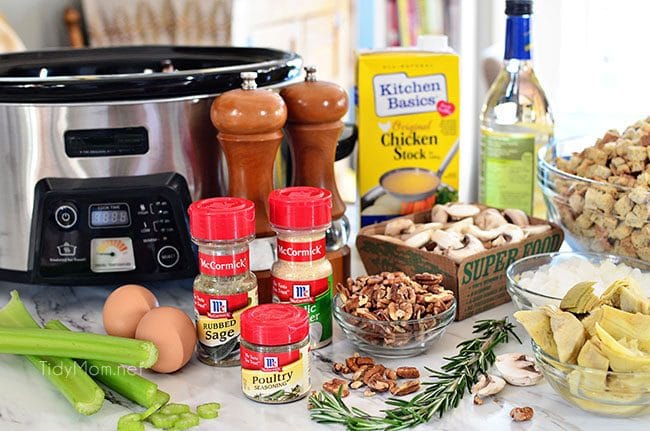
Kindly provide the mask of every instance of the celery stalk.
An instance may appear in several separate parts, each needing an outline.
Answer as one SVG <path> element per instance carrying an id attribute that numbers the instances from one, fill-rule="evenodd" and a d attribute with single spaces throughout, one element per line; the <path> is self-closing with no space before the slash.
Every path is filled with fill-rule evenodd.
<path id="1" fill-rule="evenodd" d="M 90 416 L 101 408 L 104 398 L 104 392 L 75 362 L 67 358 L 42 357 L 30 355 L 24 357 L 47 378 L 62 394 L 79 413 Z M 18 293 L 14 290 L 8 303 L 0 309 L 0 327 L 17 328 L 39 328 L 39 326 L 29 313 L 20 299 Z"/>
<path id="2" fill-rule="evenodd" d="M 158 350 L 152 342 L 105 335 L 57 330 L 27 329 L 14 329 L 0 328 L 0 353 L 28 355 L 41 355 L 63 357 L 70 357 L 76 359 L 98 359 L 116 363 L 148 368 L 156 363 L 158 356 Z"/>
<path id="3" fill-rule="evenodd" d="M 157 384 L 130 371 L 121 365 L 110 362 L 99 360 L 81 360 L 80 364 L 92 377 L 126 398 L 146 408 L 151 407 L 155 401 L 158 388 Z M 72 331 L 58 320 L 53 320 L 48 322 L 44 325 L 46 329 L 51 329 L 68 331 Z"/>

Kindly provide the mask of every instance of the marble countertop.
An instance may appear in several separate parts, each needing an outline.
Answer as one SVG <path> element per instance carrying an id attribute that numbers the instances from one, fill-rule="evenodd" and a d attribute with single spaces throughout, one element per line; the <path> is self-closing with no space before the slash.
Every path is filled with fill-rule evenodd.
<path id="1" fill-rule="evenodd" d="M 638 430 L 647 428 L 647 418 L 617 419 L 598 417 L 584 412 L 566 403 L 544 381 L 535 387 L 523 388 L 508 386 L 499 394 L 479 407 L 472 404 L 471 396 L 466 396 L 455 410 L 418 428 L 430 430 L 590 430 Z M 173 401 L 195 405 L 216 400 L 222 404 L 221 416 L 213 421 L 203 421 L 198 430 L 218 429 L 252 431 L 287 429 L 343 430 L 340 426 L 319 425 L 309 420 L 306 399 L 283 405 L 262 405 L 246 399 L 241 392 L 239 368 L 211 368 L 194 359 L 178 373 L 162 375 L 144 371 L 145 376 L 157 382 L 162 389 L 170 393 Z M 141 411 L 138 407 L 118 396 L 108 395 L 103 407 L 95 416 L 87 417 L 77 414 L 62 396 L 24 358 L 0 354 L 0 431 L 33 430 L 104 430 L 115 429 L 118 418 L 130 411 Z M 8 300 L 10 290 L 17 288 L 31 312 L 43 321 L 56 318 L 80 330 L 102 332 L 101 315 L 102 304 L 111 289 L 107 287 L 43 287 L 0 283 L 0 306 Z M 451 324 L 443 338 L 426 353 L 413 358 L 396 360 L 377 359 L 381 363 L 394 367 L 405 365 L 418 366 L 424 373 L 424 367 L 438 368 L 443 362 L 442 357 L 453 354 L 457 343 L 470 336 L 474 318 Z M 335 376 L 330 370 L 332 360 L 342 361 L 356 350 L 344 337 L 337 326 L 333 344 L 314 353 L 312 380 L 313 388 L 319 388 L 324 381 Z M 191 314 L 191 289 L 188 281 L 150 285 L 161 304 L 177 306 Z M 382 408 L 385 394 L 363 399 L 362 393 L 354 391 L 345 401 L 375 414 Z M 529 406 L 535 409 L 535 417 L 531 422 L 513 423 L 508 412 L 515 406 Z M 509 317 L 514 310 L 512 304 L 506 304 L 474 317 L 480 319 Z M 500 353 L 516 351 L 530 352 L 530 345 L 522 330 L 518 330 L 524 341 L 522 346 L 514 341 L 500 348 Z"/>

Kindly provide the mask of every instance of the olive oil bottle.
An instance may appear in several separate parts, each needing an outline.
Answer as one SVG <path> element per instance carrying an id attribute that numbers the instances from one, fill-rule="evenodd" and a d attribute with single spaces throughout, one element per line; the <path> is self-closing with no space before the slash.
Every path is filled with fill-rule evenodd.
<path id="1" fill-rule="evenodd" d="M 545 94 L 535 75 L 531 60 L 530 23 L 532 12 L 532 0 L 506 0 L 507 25 L 504 63 L 497 77 L 489 90 L 480 115 L 480 169 L 479 202 L 499 208 L 518 208 L 533 216 L 545 218 L 546 212 L 542 194 L 536 182 L 537 172 L 537 150 L 553 139 L 553 120 Z"/>

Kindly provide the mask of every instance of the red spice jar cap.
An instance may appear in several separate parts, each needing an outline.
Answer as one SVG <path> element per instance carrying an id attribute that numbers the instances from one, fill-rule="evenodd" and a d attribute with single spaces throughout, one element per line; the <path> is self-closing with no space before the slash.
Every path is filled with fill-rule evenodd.
<path id="1" fill-rule="evenodd" d="M 304 187 L 289 187 L 272 191 L 269 196 L 269 221 L 275 227 L 283 229 L 304 229 L 324 227 L 329 226 L 331 222 L 332 204 L 332 195 L 329 190 L 312 187 Z"/>
<path id="2" fill-rule="evenodd" d="M 234 240 L 254 235 L 255 231 L 255 207 L 253 202 L 244 198 L 226 197 L 219 197 L 196 201 L 191 204 L 188 210 L 190 221 L 190 230 L 192 237 L 201 240 L 215 241 L 224 240 Z"/>
<path id="3" fill-rule="evenodd" d="M 248 309 L 242 313 L 240 320 L 241 328 L 241 336 L 243 340 L 253 344 L 271 346 L 277 346 L 291 344 L 299 342 L 305 339 L 309 334 L 309 319 L 307 311 L 303 308 L 289 304 L 263 304 Z"/>

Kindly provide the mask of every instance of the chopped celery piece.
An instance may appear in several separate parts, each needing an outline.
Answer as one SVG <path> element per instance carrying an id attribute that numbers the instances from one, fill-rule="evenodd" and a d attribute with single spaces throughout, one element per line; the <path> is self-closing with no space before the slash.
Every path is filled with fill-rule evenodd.
<path id="1" fill-rule="evenodd" d="M 222 406 L 216 402 L 211 403 L 207 403 L 199 405 L 196 410 L 199 417 L 203 419 L 210 419 L 217 418 L 219 414 L 219 410 Z"/>
<path id="2" fill-rule="evenodd" d="M 142 377 L 115 363 L 99 360 L 84 360 L 79 363 L 92 377 L 123 396 L 146 408 L 151 407 L 154 403 L 158 388 L 156 383 Z M 53 320 L 45 323 L 45 328 L 70 331 L 71 330 L 58 320 Z"/>
<path id="3" fill-rule="evenodd" d="M 199 425 L 200 419 L 198 415 L 194 413 L 188 412 L 180 414 L 180 418 L 174 423 L 173 430 L 182 430 L 190 428 Z"/>
<path id="4" fill-rule="evenodd" d="M 169 415 L 172 414 L 180 414 L 190 412 L 190 408 L 188 405 L 175 403 L 170 403 L 160 409 L 160 413 Z"/>
<path id="5" fill-rule="evenodd" d="M 46 357 L 27 355 L 24 357 L 46 377 L 79 413 L 86 415 L 91 415 L 100 409 L 104 400 L 104 392 L 74 361 L 68 358 Z M 42 332 L 39 326 L 30 314 L 20 299 L 18 292 L 14 290 L 11 294 L 10 301 L 0 309 L 0 328 L 34 328 Z"/>
<path id="6" fill-rule="evenodd" d="M 152 405 L 145 411 L 141 415 L 143 419 L 147 418 L 154 413 L 155 413 L 162 407 L 167 404 L 170 398 L 169 394 L 162 391 L 158 390 L 155 397 Z"/>
<path id="7" fill-rule="evenodd" d="M 27 329 L 19 328 L 8 329 L 0 327 L 0 353 L 70 357 L 76 359 L 96 359 L 147 368 L 155 364 L 158 357 L 158 350 L 152 342 L 90 333 L 83 333 L 51 329 L 46 331 L 34 328 Z"/>
<path id="8" fill-rule="evenodd" d="M 172 428 L 177 420 L 179 420 L 180 416 L 175 414 L 169 415 L 164 414 L 157 412 L 153 414 L 147 419 L 152 423 L 152 425 L 157 428 L 162 429 Z"/>
<path id="9" fill-rule="evenodd" d="M 121 417 L 118 421 L 117 431 L 144 431 L 144 424 L 140 415 L 136 413 L 132 413 Z"/>

